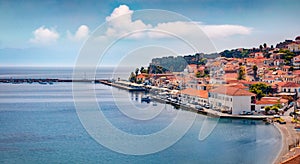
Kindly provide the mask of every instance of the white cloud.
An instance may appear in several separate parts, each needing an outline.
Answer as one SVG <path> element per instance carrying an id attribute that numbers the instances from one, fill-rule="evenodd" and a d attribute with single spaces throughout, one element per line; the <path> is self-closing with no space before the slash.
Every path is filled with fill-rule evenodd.
<path id="1" fill-rule="evenodd" d="M 110 16 L 106 17 L 106 19 L 108 22 L 108 28 L 106 32 L 106 37 L 118 37 L 126 34 L 130 32 L 138 31 L 143 30 L 154 30 L 151 32 L 137 33 L 129 37 L 132 38 L 139 38 L 147 36 L 154 38 L 158 38 L 173 37 L 166 33 L 172 33 L 175 35 L 187 37 L 192 37 L 199 36 L 199 33 L 203 32 L 202 36 L 206 34 L 209 38 L 220 38 L 229 37 L 235 35 L 247 35 L 252 32 L 252 28 L 247 27 L 239 25 L 227 25 L 229 24 L 221 25 L 209 25 L 198 22 L 186 22 L 180 21 L 160 23 L 155 26 L 145 24 L 142 20 L 138 20 L 132 21 L 132 15 L 135 11 L 130 10 L 128 6 L 124 5 L 120 5 L 119 7 L 114 9 Z"/>
<path id="2" fill-rule="evenodd" d="M 201 34 L 203 31 L 203 35 L 207 35 L 210 38 L 222 38 L 231 36 L 236 35 L 247 35 L 251 33 L 252 32 L 252 28 L 247 27 L 239 25 L 207 25 L 202 23 L 196 22 L 183 22 L 180 21 L 176 22 L 159 23 L 154 29 L 155 30 L 162 31 L 166 31 L 174 34 L 180 36 L 188 36 L 186 37 L 192 36 L 198 33 L 198 37 L 202 35 L 200 34 L 199 36 L 199 31 Z M 159 34 L 151 33 L 150 37 L 168 37 L 168 35 L 166 34 Z"/>
<path id="3" fill-rule="evenodd" d="M 135 31 L 149 29 L 153 27 L 151 25 L 147 25 L 141 20 L 137 20 L 133 21 L 132 18 L 133 11 L 129 9 L 129 7 L 125 5 L 120 5 L 119 7 L 114 9 L 110 16 L 106 17 L 107 22 L 109 27 L 106 32 L 106 36 L 110 37 L 121 36 L 126 34 L 129 32 L 133 32 Z M 141 34 L 134 34 L 129 37 L 133 38 L 138 38 L 142 36 Z"/>
<path id="4" fill-rule="evenodd" d="M 72 36 L 71 32 L 67 31 L 68 38 L 73 41 L 81 41 L 87 38 L 89 34 L 89 27 L 86 25 L 81 25 L 77 30 L 75 34 L 73 35 Z"/>
<path id="5" fill-rule="evenodd" d="M 55 29 L 51 28 L 53 29 L 44 28 L 46 27 L 42 26 L 40 27 L 34 31 L 33 30 L 34 37 L 29 40 L 31 43 L 42 45 L 49 45 L 55 43 L 60 36 L 55 30 Z"/>
<path id="6" fill-rule="evenodd" d="M 200 25 L 200 26 L 207 35 L 212 38 L 224 37 L 228 37 L 234 35 L 247 35 L 251 34 L 252 30 L 252 28 L 239 25 Z"/>
<path id="7" fill-rule="evenodd" d="M 128 6 L 124 5 L 120 5 L 119 7 L 114 9 L 114 10 L 111 14 L 110 16 L 106 17 L 106 21 L 111 21 L 111 20 L 120 16 L 128 14 L 130 17 L 131 20 L 131 15 L 133 12 L 134 11 L 130 10 Z"/>

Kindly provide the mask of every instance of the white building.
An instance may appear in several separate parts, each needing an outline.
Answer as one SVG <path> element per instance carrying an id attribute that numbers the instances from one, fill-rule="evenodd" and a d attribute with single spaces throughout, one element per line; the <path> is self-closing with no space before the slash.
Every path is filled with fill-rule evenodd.
<path id="1" fill-rule="evenodd" d="M 192 88 L 188 88 L 181 91 L 181 93 L 182 101 L 185 102 L 195 104 L 199 104 L 201 105 L 208 104 L 208 92 L 205 90 L 199 90 Z"/>
<path id="2" fill-rule="evenodd" d="M 299 68 L 300 66 L 300 55 L 293 57 L 292 62 L 292 63 L 295 68 Z"/>
<path id="3" fill-rule="evenodd" d="M 253 104 L 256 95 L 246 90 L 234 87 L 229 87 L 223 86 L 211 90 L 209 93 L 209 102 L 212 109 L 216 109 L 218 110 L 231 112 L 233 114 L 238 114 L 243 111 L 250 111 L 255 110 L 255 104 Z"/>
<path id="4" fill-rule="evenodd" d="M 284 83 L 280 86 L 278 87 L 279 93 L 280 91 L 279 95 L 288 95 L 292 96 L 297 94 L 297 97 L 300 97 L 300 84 L 292 82 L 286 82 Z"/>
<path id="5" fill-rule="evenodd" d="M 288 44 L 287 47 L 289 51 L 294 52 L 299 52 L 300 50 L 300 44 L 294 43 L 290 43 L 292 44 Z"/>

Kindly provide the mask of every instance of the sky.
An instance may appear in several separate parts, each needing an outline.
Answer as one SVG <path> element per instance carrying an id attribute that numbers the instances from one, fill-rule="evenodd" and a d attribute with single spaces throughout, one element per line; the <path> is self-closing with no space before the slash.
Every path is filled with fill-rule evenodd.
<path id="1" fill-rule="evenodd" d="M 118 65 L 126 60 L 127 65 L 137 64 L 146 65 L 154 57 L 164 56 L 194 54 L 196 50 L 188 48 L 182 40 L 189 41 L 196 44 L 197 51 L 206 53 L 219 52 L 223 50 L 243 47 L 248 48 L 257 47 L 261 44 L 273 45 L 286 39 L 293 39 L 300 34 L 299 8 L 300 0 L 267 0 L 171 0 L 145 0 L 111 1 L 93 0 L 87 2 L 83 0 L 59 0 L 29 1 L 17 0 L 13 1 L 7 0 L 0 0 L 0 66 L 73 66 L 80 57 L 82 48 L 96 35 L 104 39 L 94 43 L 93 48 L 107 41 L 117 41 L 114 45 L 110 46 L 102 57 L 95 57 L 98 63 L 103 66 Z M 134 31 L 141 31 L 122 39 L 119 37 Z M 160 9 L 155 12 L 144 12 L 145 9 Z M 171 34 L 160 34 L 156 31 L 166 31 Z M 179 36 L 181 40 L 177 40 L 169 36 Z M 206 40 L 200 40 L 206 36 Z M 167 11 L 172 12 L 169 16 Z M 103 30 L 101 34 L 98 29 Z"/>

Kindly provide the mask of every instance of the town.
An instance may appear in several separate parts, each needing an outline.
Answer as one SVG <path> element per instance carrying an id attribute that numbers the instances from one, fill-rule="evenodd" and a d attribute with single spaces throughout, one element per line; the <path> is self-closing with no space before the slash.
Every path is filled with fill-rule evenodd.
<path id="1" fill-rule="evenodd" d="M 256 48 L 248 49 L 240 48 L 212 54 L 204 54 L 198 53 L 194 55 L 172 57 L 154 58 L 147 68 L 141 67 L 131 72 L 129 79 L 125 82 L 120 80 L 114 81 L 115 84 L 137 89 L 143 88 L 150 89 L 152 98 L 179 105 L 182 107 L 189 107 L 201 113 L 210 114 L 221 117 L 234 118 L 244 118 L 257 119 L 264 118 L 269 123 L 279 122 L 275 124 L 283 136 L 283 148 L 279 157 L 281 161 L 290 157 L 293 158 L 300 152 L 296 145 L 299 145 L 300 113 L 300 40 L 300 35 L 293 40 L 286 40 L 277 44 L 275 47 L 273 45 L 269 46 L 265 43 Z M 280 126 L 280 124 L 285 124 L 285 126 Z"/>
<path id="2" fill-rule="evenodd" d="M 214 57 L 208 59 L 209 55 L 201 54 L 192 55 L 181 57 L 166 57 L 153 59 L 148 68 L 141 67 L 132 72 L 129 78 L 129 82 L 140 84 L 134 86 L 148 86 L 152 88 L 160 88 L 159 96 L 168 98 L 173 101 L 198 105 L 212 109 L 223 113 L 245 115 L 261 114 L 270 115 L 278 114 L 282 115 L 288 108 L 295 107 L 294 111 L 289 114 L 295 116 L 293 121 L 297 121 L 298 112 L 297 107 L 300 107 L 300 101 L 298 100 L 300 89 L 300 37 L 296 37 L 295 41 L 291 40 L 287 40 L 277 44 L 275 48 L 273 46 L 269 47 L 265 44 L 259 46 L 259 48 L 247 49 L 226 50 L 218 54 L 213 54 Z M 131 85 L 120 81 L 118 83 L 122 83 L 125 85 Z"/>

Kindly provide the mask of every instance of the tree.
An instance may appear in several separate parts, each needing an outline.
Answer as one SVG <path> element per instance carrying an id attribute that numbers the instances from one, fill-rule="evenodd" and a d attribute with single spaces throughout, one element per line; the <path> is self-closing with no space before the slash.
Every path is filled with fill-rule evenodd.
<path id="1" fill-rule="evenodd" d="M 241 80 L 245 80 L 246 78 L 246 70 L 244 66 L 240 66 L 239 70 L 238 71 L 238 78 L 236 79 Z"/>
<path id="2" fill-rule="evenodd" d="M 201 76 L 201 74 L 198 70 L 195 75 L 196 75 L 197 78 L 200 78 Z"/>
<path id="3" fill-rule="evenodd" d="M 257 80 L 257 73 L 258 67 L 255 65 L 254 64 L 252 68 L 253 70 L 253 76 L 255 80 L 256 82 Z"/>
<path id="4" fill-rule="evenodd" d="M 275 111 L 275 113 L 278 113 L 279 109 L 277 106 L 273 105 L 270 109 Z"/>
<path id="5" fill-rule="evenodd" d="M 269 85 L 262 83 L 259 83 L 251 85 L 249 91 L 256 94 L 256 98 L 259 100 L 267 94 L 271 93 L 272 91 L 271 85 L 270 87 Z"/>
<path id="6" fill-rule="evenodd" d="M 283 58 L 285 60 L 286 64 L 290 65 L 292 59 L 295 55 L 295 53 L 288 51 L 290 50 L 285 50 L 281 49 L 279 51 L 280 53 L 284 53 Z"/>
<path id="7" fill-rule="evenodd" d="M 267 106 L 263 109 L 265 109 L 265 114 L 269 114 L 268 113 L 271 109 L 271 107 L 269 106 Z"/>
<path id="8" fill-rule="evenodd" d="M 136 76 L 132 71 L 129 77 L 129 81 L 131 82 L 135 82 L 136 80 Z"/>
<path id="9" fill-rule="evenodd" d="M 145 70 L 143 66 L 140 68 L 140 73 L 143 74 L 141 73 L 146 73 L 144 72 Z"/>
<path id="10" fill-rule="evenodd" d="M 260 51 L 262 51 L 263 47 L 261 44 L 259 47 Z"/>
<path id="11" fill-rule="evenodd" d="M 264 49 L 268 48 L 267 47 L 267 44 L 265 42 L 263 45 Z"/>
<path id="12" fill-rule="evenodd" d="M 136 76 L 138 76 L 139 70 L 139 68 L 136 68 L 135 73 Z"/>

